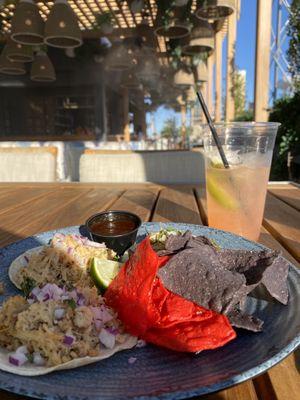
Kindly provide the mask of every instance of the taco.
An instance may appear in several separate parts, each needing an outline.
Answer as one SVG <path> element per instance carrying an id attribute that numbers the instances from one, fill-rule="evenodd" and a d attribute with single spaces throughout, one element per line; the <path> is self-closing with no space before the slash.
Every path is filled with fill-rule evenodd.
<path id="1" fill-rule="evenodd" d="M 96 243 L 78 235 L 65 235 L 57 232 L 52 239 L 49 245 L 35 248 L 28 250 L 13 261 L 9 269 L 9 277 L 16 287 L 23 290 L 27 295 L 33 287 L 43 284 L 49 283 L 53 283 L 59 286 L 70 285 L 93 286 L 93 283 L 89 273 L 89 266 L 90 260 L 94 257 L 111 260 L 115 258 L 115 253 L 103 244 Z"/>
<path id="2" fill-rule="evenodd" d="M 36 287 L 27 299 L 20 296 L 13 296 L 4 302 L 0 311 L 0 369 L 17 374 L 30 376 L 41 375 L 57 370 L 74 368 L 92 363 L 109 357 L 122 350 L 131 348 L 136 345 L 137 339 L 125 332 L 124 327 L 112 309 L 106 306 L 104 300 L 97 292 L 96 288 L 82 288 L 78 287 L 70 291 L 65 288 L 61 288 L 54 284 L 47 284 L 40 288 Z"/>

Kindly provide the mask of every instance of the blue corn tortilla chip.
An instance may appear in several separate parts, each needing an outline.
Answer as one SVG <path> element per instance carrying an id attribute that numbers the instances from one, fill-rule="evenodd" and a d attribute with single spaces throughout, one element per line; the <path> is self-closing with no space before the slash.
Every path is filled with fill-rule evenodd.
<path id="1" fill-rule="evenodd" d="M 203 236 L 193 237 L 190 231 L 183 234 L 168 238 L 165 244 L 165 249 L 159 252 L 163 255 L 173 255 L 169 261 L 159 270 L 158 275 L 167 289 L 192 301 L 204 307 L 226 315 L 230 318 L 232 325 L 257 332 L 261 330 L 262 322 L 255 317 L 242 313 L 240 309 L 245 302 L 247 297 L 261 282 L 265 287 L 270 295 L 282 303 L 287 304 L 288 298 L 287 279 L 289 264 L 277 252 L 266 249 L 259 251 L 253 251 L 229 249 L 222 249 L 210 240 Z"/>

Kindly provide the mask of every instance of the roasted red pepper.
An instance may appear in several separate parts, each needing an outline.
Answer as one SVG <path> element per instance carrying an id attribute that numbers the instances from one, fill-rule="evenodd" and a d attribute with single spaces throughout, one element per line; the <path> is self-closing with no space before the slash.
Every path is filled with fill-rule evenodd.
<path id="1" fill-rule="evenodd" d="M 110 285 L 105 294 L 107 304 L 117 311 L 119 317 L 123 322 L 128 332 L 149 342 L 178 351 L 195 352 L 220 347 L 236 337 L 236 333 L 231 326 L 226 316 L 217 313 L 206 309 L 167 290 L 157 276 L 158 269 L 168 261 L 169 257 L 158 257 L 157 253 L 152 249 L 149 238 L 147 238 L 138 245 L 136 251 L 122 268 L 120 272 Z"/>

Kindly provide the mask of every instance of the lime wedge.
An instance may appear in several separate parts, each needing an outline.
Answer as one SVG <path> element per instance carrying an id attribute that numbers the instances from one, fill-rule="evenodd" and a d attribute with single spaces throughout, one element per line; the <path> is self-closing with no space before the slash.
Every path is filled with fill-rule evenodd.
<path id="1" fill-rule="evenodd" d="M 237 200 L 227 191 L 223 189 L 215 178 L 211 176 L 210 175 L 207 179 L 207 189 L 210 194 L 214 199 L 217 202 L 225 208 L 232 211 L 236 210 L 239 208 L 239 204 Z"/>
<path id="2" fill-rule="evenodd" d="M 213 168 L 217 168 L 219 169 L 224 168 L 224 166 L 222 162 L 216 161 L 211 160 L 211 165 Z"/>
<path id="3" fill-rule="evenodd" d="M 94 257 L 91 261 L 91 265 L 90 272 L 92 278 L 96 286 L 103 292 L 106 290 L 112 281 L 117 275 L 119 271 L 122 264 L 116 261 L 102 259 Z"/>

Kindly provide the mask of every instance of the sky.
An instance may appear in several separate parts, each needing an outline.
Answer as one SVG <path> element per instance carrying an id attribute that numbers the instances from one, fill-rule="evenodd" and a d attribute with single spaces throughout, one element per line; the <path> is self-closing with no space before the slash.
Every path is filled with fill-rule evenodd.
<path id="1" fill-rule="evenodd" d="M 255 65 L 255 51 L 256 29 L 256 6 L 257 0 L 241 0 L 241 10 L 240 17 L 237 23 L 236 57 L 235 62 L 238 69 L 246 70 L 246 93 L 247 105 L 253 103 L 254 95 Z M 155 114 L 155 127 L 158 132 L 160 131 L 166 119 L 175 115 L 180 124 L 180 117 L 174 113 L 161 107 Z M 227 38 L 225 38 L 223 42 L 223 63 L 222 67 L 223 71 L 223 90 L 225 90 L 226 62 L 227 44 Z M 274 75 L 274 61 L 271 61 L 270 78 L 270 101 L 272 101 L 271 96 L 273 87 Z M 274 0 L 272 16 L 274 32 L 276 28 L 277 8 L 278 0 Z M 284 55 L 288 47 L 288 39 L 285 39 L 282 47 Z M 287 18 L 287 11 L 283 8 L 282 17 L 284 22 Z M 279 79 L 282 79 L 282 74 L 279 72 Z"/>

